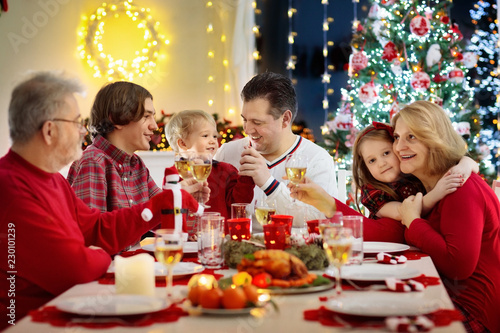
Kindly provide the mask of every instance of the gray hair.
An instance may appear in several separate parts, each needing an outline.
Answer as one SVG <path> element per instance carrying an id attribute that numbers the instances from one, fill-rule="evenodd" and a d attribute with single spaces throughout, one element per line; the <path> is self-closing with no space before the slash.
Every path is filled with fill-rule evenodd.
<path id="1" fill-rule="evenodd" d="M 65 104 L 65 97 L 70 94 L 83 92 L 83 86 L 75 79 L 65 78 L 61 73 L 55 72 L 37 72 L 16 86 L 12 93 L 8 111 L 8 119 L 11 139 L 13 143 L 26 143 L 36 134 L 47 120 L 53 118 L 59 108 Z"/>

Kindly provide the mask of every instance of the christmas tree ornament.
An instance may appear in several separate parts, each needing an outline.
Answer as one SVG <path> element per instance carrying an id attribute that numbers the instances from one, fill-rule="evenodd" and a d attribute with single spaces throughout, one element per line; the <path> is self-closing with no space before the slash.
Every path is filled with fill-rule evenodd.
<path id="1" fill-rule="evenodd" d="M 433 66 L 438 63 L 441 59 L 442 55 L 441 54 L 441 50 L 439 44 L 435 43 L 430 46 L 426 56 L 426 63 L 429 68 Z"/>
<path id="2" fill-rule="evenodd" d="M 393 116 L 398 113 L 400 109 L 399 107 L 399 103 L 396 101 L 394 101 L 389 112 L 389 120 L 392 120 Z"/>
<path id="3" fill-rule="evenodd" d="M 420 71 L 419 72 L 415 72 L 412 76 L 410 83 L 413 89 L 417 91 L 423 91 L 427 90 L 430 86 L 430 78 L 428 74 L 424 72 Z"/>
<path id="4" fill-rule="evenodd" d="M 445 75 L 442 75 L 438 73 L 433 77 L 433 82 L 437 83 L 441 83 L 447 81 L 448 79 L 449 78 Z"/>
<path id="5" fill-rule="evenodd" d="M 378 90 L 373 81 L 369 81 L 371 82 L 367 83 L 360 87 L 359 93 L 359 97 L 360 101 L 367 105 L 371 105 L 378 101 Z"/>
<path id="6" fill-rule="evenodd" d="M 334 128 L 337 130 L 341 130 L 348 131 L 352 126 L 352 115 L 349 113 L 338 113 L 334 121 Z"/>
<path id="7" fill-rule="evenodd" d="M 389 6 L 394 4 L 396 0 L 382 0 L 381 3 L 381 4 L 385 6 Z"/>
<path id="8" fill-rule="evenodd" d="M 368 59 L 365 52 L 361 51 L 354 54 L 353 55 L 351 59 L 351 66 L 350 66 L 354 72 L 357 72 L 367 67 L 368 61 Z"/>
<path id="9" fill-rule="evenodd" d="M 397 52 L 395 44 L 392 42 L 390 41 L 385 44 L 383 51 L 382 59 L 386 60 L 389 62 L 391 62 L 398 57 L 398 52 Z"/>
<path id="10" fill-rule="evenodd" d="M 411 33 L 419 37 L 422 37 L 426 35 L 430 30 L 430 23 L 428 19 L 424 16 L 418 15 L 411 20 L 410 25 L 410 29 Z"/>
<path id="11" fill-rule="evenodd" d="M 447 15 L 443 15 L 440 19 L 440 22 L 444 24 L 448 24 L 450 20 L 450 19 Z"/>
<path id="12" fill-rule="evenodd" d="M 370 8 L 368 15 L 369 18 L 374 19 L 378 19 L 380 14 L 380 8 L 378 4 L 376 3 L 374 3 Z"/>
<path id="13" fill-rule="evenodd" d="M 455 40 L 457 41 L 461 41 L 463 38 L 463 34 L 461 32 L 457 23 L 453 23 L 452 28 L 451 27 L 452 32 L 456 35 Z"/>
<path id="14" fill-rule="evenodd" d="M 453 123 L 456 132 L 462 136 L 470 136 L 471 132 L 470 131 L 471 127 L 469 122 L 459 122 L 457 123 Z"/>
<path id="15" fill-rule="evenodd" d="M 443 99 L 436 95 L 433 94 L 431 95 L 430 96 L 429 102 L 430 101 L 442 107 L 443 105 Z"/>
<path id="16" fill-rule="evenodd" d="M 448 75 L 450 81 L 456 84 L 458 84 L 462 82 L 464 78 L 464 74 L 463 71 L 459 68 L 456 67 L 450 71 Z"/>
<path id="17" fill-rule="evenodd" d="M 403 71 L 401 66 L 401 62 L 397 59 L 396 58 L 391 66 L 391 70 L 396 76 L 400 76 L 401 75 Z"/>
<path id="18" fill-rule="evenodd" d="M 474 67 L 477 63 L 478 59 L 478 57 L 475 53 L 471 52 L 467 52 L 463 53 L 463 62 L 466 67 L 467 68 L 469 69 Z"/>

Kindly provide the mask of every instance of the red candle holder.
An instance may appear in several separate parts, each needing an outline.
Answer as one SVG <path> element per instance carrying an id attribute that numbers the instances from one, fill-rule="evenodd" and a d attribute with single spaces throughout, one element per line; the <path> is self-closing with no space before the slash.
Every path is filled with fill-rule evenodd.
<path id="1" fill-rule="evenodd" d="M 309 234 L 315 233 L 316 234 L 320 234 L 319 229 L 319 220 L 315 219 L 317 220 L 312 220 L 306 221 L 308 229 Z"/>
<path id="2" fill-rule="evenodd" d="M 283 225 L 287 227 L 286 230 L 287 236 L 289 236 L 290 238 L 293 221 L 293 216 L 289 215 L 272 215 L 270 224 L 272 224 Z"/>
<path id="3" fill-rule="evenodd" d="M 266 249 L 277 249 L 282 250 L 286 248 L 288 243 L 289 236 L 287 236 L 287 226 L 278 224 L 268 224 L 263 226 L 264 238 Z"/>
<path id="4" fill-rule="evenodd" d="M 250 218 L 238 218 L 236 219 L 228 219 L 226 222 L 227 229 L 230 236 L 231 240 L 240 241 L 244 239 L 249 240 L 251 235 L 250 228 Z"/>

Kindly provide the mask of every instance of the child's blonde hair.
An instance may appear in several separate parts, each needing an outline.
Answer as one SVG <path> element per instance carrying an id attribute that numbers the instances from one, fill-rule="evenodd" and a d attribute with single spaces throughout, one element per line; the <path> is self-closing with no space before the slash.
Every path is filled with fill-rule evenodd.
<path id="1" fill-rule="evenodd" d="M 353 179 L 358 190 L 364 185 L 369 184 L 375 188 L 383 191 L 387 193 L 396 200 L 399 201 L 402 199 L 390 186 L 374 178 L 367 166 L 361 154 L 361 146 L 365 141 L 376 140 L 390 142 L 391 144 L 395 141 L 392 135 L 392 128 L 390 125 L 381 123 L 374 122 L 364 129 L 357 135 L 353 148 L 353 163 L 352 165 Z M 359 196 L 356 195 L 356 203 L 359 209 Z"/>
<path id="2" fill-rule="evenodd" d="M 180 139 L 186 139 L 193 130 L 196 123 L 200 120 L 205 120 L 211 124 L 216 128 L 216 123 L 214 119 L 211 115 L 204 111 L 200 110 L 184 110 L 174 115 L 165 126 L 165 134 L 168 142 L 174 151 L 178 153 L 179 149 L 177 142 Z"/>

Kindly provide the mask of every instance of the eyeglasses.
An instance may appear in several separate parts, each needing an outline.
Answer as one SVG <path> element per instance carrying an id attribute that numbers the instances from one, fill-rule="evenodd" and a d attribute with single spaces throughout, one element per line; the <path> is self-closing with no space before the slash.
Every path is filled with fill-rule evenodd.
<path id="1" fill-rule="evenodd" d="M 50 120 L 53 121 L 59 121 L 71 123 L 77 124 L 81 130 L 82 129 L 85 128 L 85 121 L 83 118 L 79 117 L 78 118 L 77 120 L 71 120 L 59 118 L 54 118 Z"/>

